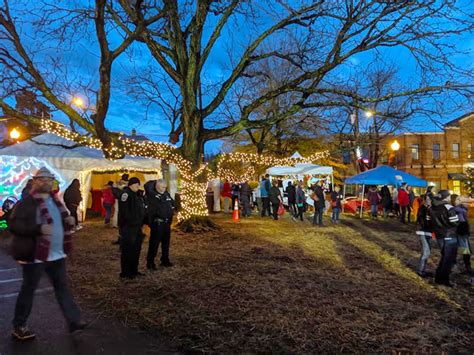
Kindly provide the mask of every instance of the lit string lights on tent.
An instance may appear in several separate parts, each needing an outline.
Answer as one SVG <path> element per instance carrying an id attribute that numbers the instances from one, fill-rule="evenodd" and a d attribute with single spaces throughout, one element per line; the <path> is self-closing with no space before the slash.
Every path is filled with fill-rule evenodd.
<path id="1" fill-rule="evenodd" d="M 217 165 L 217 178 L 229 179 L 229 181 L 238 182 L 246 180 L 250 180 L 255 177 L 255 171 L 254 166 L 261 166 L 266 168 L 272 166 L 293 166 L 296 164 L 301 163 L 308 164 L 316 162 L 329 157 L 329 151 L 320 151 L 322 152 L 317 152 L 307 157 L 294 158 L 292 157 L 280 158 L 268 155 L 267 156 L 253 153 L 245 153 L 239 152 L 222 154 Z M 227 164 L 234 164 L 236 163 L 240 164 L 244 163 L 251 164 L 249 168 L 244 167 L 244 172 L 241 174 L 237 174 L 230 169 L 223 167 Z"/>
<path id="2" fill-rule="evenodd" d="M 191 218 L 191 216 L 208 216 L 205 198 L 206 184 L 195 182 L 201 175 L 206 174 L 208 170 L 206 164 L 200 166 L 197 170 L 193 172 L 191 162 L 183 158 L 179 153 L 176 147 L 169 144 L 148 141 L 140 142 L 124 137 L 118 137 L 119 141 L 118 145 L 113 144 L 109 147 L 105 149 L 111 159 L 119 159 L 126 155 L 166 160 L 170 164 L 174 164 L 180 173 L 181 181 L 181 193 L 182 209 L 178 214 L 178 221 L 182 221 Z M 82 136 L 79 134 L 71 131 L 61 124 L 50 120 L 42 120 L 41 128 L 45 131 L 94 149 L 103 150 L 103 146 L 99 139 Z"/>
<path id="3" fill-rule="evenodd" d="M 188 220 L 193 216 L 208 216 L 205 198 L 207 183 L 198 181 L 207 181 L 206 177 L 213 176 L 207 164 L 202 164 L 197 170 L 193 171 L 191 162 L 182 157 L 175 146 L 168 144 L 148 141 L 140 142 L 124 137 L 118 136 L 119 144 L 113 144 L 105 149 L 98 138 L 87 137 L 71 131 L 61 124 L 50 120 L 42 120 L 41 128 L 45 131 L 86 146 L 100 150 L 105 150 L 111 159 L 119 159 L 126 155 L 166 160 L 170 164 L 174 164 L 180 173 L 182 209 L 178 215 L 178 221 Z M 228 178 L 233 181 L 241 181 L 245 179 L 251 179 L 255 173 L 254 166 L 293 165 L 299 163 L 313 163 L 329 156 L 329 151 L 321 151 L 307 157 L 295 158 L 280 158 L 252 153 L 235 153 L 223 154 L 218 163 L 217 178 Z M 221 165 L 226 163 L 250 164 L 243 176 L 239 176 Z"/>
<path id="4" fill-rule="evenodd" d="M 0 206 L 2 206 L 4 201 L 11 196 L 18 198 L 21 194 L 21 189 L 29 178 L 30 179 L 39 168 L 46 167 L 54 174 L 61 188 L 66 184 L 61 175 L 45 162 L 35 158 L 19 159 L 15 156 L 4 156 L 0 156 Z M 7 227 L 6 221 L 2 220 L 0 222 L 0 229 L 3 229 Z"/>

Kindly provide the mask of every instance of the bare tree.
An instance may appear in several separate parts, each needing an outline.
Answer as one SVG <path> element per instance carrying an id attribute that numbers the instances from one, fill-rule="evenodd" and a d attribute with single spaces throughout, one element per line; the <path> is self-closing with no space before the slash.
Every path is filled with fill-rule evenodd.
<path id="1" fill-rule="evenodd" d="M 283 115 L 262 118 L 257 112 L 268 103 L 283 97 L 291 97 L 292 101 L 283 117 L 293 117 L 297 112 L 318 108 L 348 107 L 365 108 L 399 97 L 412 97 L 427 92 L 438 94 L 448 90 L 464 95 L 471 95 L 472 74 L 457 64 L 452 58 L 461 51 L 454 43 L 456 38 L 472 31 L 473 19 L 468 8 L 471 4 L 453 0 L 431 1 L 380 1 L 372 0 L 322 1 L 280 1 L 198 0 L 193 1 L 157 0 L 97 0 L 91 9 L 75 3 L 44 0 L 33 24 L 20 15 L 21 3 L 4 0 L 0 15 L 0 65 L 7 82 L 13 85 L 34 88 L 56 109 L 88 133 L 102 141 L 104 152 L 109 156 L 113 145 L 120 145 L 115 134 L 105 127 L 111 96 L 113 63 L 127 53 L 132 56 L 140 48 L 149 52 L 156 66 L 177 91 L 180 107 L 173 129 L 182 135 L 181 154 L 197 167 L 201 160 L 205 142 L 235 134 L 242 131 L 275 124 Z M 94 116 L 83 117 L 55 87 L 61 77 L 56 70 L 62 66 L 32 50 L 28 38 L 40 34 L 55 38 L 54 44 L 62 48 L 74 48 L 75 42 L 67 38 L 79 29 L 86 32 L 85 40 L 97 47 L 98 65 L 95 72 L 97 97 Z M 334 84 L 344 71 L 349 60 L 359 54 L 380 51 L 393 54 L 395 47 L 409 55 L 419 67 L 419 76 L 400 91 L 388 92 L 378 96 L 356 94 Z M 296 68 L 293 78 L 241 103 L 238 117 L 229 124 L 219 119 L 219 112 L 230 98 L 233 89 L 262 60 L 273 58 Z M 232 46 L 231 70 L 223 72 L 209 84 L 204 81 L 214 78 L 208 72 L 216 66 L 211 59 L 223 47 L 222 42 Z M 7 92 L 0 97 L 0 105 L 7 114 L 26 120 L 38 121 L 38 117 L 19 113 L 9 104 Z M 282 45 L 289 39 L 297 43 L 293 46 Z M 270 42 L 283 44 L 266 46 Z"/>

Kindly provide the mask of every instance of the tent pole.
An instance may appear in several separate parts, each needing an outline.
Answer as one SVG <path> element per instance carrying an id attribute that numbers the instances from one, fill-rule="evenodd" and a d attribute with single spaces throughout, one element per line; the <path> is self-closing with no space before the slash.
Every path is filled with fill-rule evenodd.
<path id="1" fill-rule="evenodd" d="M 360 214 L 360 218 L 362 218 L 363 204 L 364 197 L 365 191 L 365 184 L 363 184 L 363 187 L 361 197 L 361 201 Z"/>

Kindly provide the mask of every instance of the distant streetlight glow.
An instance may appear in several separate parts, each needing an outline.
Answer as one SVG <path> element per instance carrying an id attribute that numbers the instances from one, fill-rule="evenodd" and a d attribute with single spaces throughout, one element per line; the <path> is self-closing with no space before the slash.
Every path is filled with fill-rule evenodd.
<path id="1" fill-rule="evenodd" d="M 391 149 L 394 151 L 398 151 L 400 149 L 400 145 L 397 140 L 394 140 L 391 144 Z"/>
<path id="2" fill-rule="evenodd" d="M 20 133 L 16 128 L 15 128 L 10 131 L 10 137 L 14 140 L 15 140 L 19 139 L 21 134 Z"/>
<path id="3" fill-rule="evenodd" d="M 83 108 L 84 106 L 84 100 L 82 98 L 78 97 L 74 97 L 72 100 L 72 103 L 78 107 Z"/>

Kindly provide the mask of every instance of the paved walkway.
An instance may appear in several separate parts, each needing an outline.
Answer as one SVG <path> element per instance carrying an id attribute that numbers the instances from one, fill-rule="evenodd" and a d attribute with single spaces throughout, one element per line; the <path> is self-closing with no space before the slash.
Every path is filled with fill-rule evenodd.
<path id="1" fill-rule="evenodd" d="M 0 250 L 0 355 L 13 354 L 110 354 L 166 354 L 173 353 L 172 349 L 157 340 L 134 329 L 129 329 L 117 321 L 103 317 L 99 315 L 85 314 L 85 318 L 92 321 L 91 325 L 83 332 L 74 336 L 67 333 L 65 321 L 55 298 L 53 289 L 46 275 L 44 275 L 36 292 L 33 309 L 27 325 L 36 333 L 36 339 L 26 342 L 19 342 L 11 339 L 11 321 L 18 292 L 20 288 L 22 279 L 21 268 L 9 257 Z"/>

